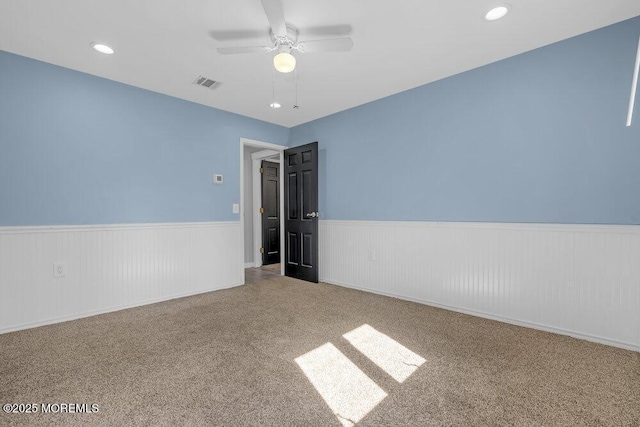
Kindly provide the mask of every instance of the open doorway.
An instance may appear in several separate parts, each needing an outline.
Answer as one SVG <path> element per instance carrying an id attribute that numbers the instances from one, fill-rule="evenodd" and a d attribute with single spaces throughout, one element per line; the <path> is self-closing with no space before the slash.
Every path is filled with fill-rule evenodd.
<path id="1" fill-rule="evenodd" d="M 279 269 L 281 251 L 280 226 L 280 209 L 279 202 L 281 197 L 279 185 L 281 177 L 280 170 L 279 153 L 261 160 L 253 159 L 262 156 L 264 152 L 252 153 L 253 165 L 252 172 L 254 176 L 253 196 L 254 234 L 254 256 L 256 267 L 261 260 L 261 266 L 268 266 L 272 270 Z"/>
<path id="2" fill-rule="evenodd" d="M 244 268 L 260 267 L 263 263 L 263 254 L 260 248 L 265 248 L 263 241 L 263 223 L 260 208 L 264 207 L 262 201 L 262 177 L 260 171 L 263 161 L 270 161 L 269 165 L 277 165 L 279 170 L 283 160 L 284 150 L 288 147 L 241 138 L 240 143 L 240 152 L 241 232 L 243 269 L 242 276 L 245 284 Z M 273 248 L 275 237 L 273 233 L 276 228 L 278 248 L 282 248 L 284 239 L 284 225 L 282 215 L 279 214 L 275 222 L 280 224 L 275 228 L 273 218 L 270 224 L 271 242 Z M 271 211 L 284 212 L 283 187 L 283 179 L 277 179 L 276 209 L 271 205 Z M 272 253 L 269 269 L 273 270 L 275 267 L 278 274 L 283 275 L 283 250 L 279 249 L 275 260 Z"/>

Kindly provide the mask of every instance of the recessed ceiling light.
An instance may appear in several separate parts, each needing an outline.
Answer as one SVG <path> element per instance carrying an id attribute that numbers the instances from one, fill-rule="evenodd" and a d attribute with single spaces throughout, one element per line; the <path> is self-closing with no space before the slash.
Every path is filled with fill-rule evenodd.
<path id="1" fill-rule="evenodd" d="M 276 102 L 270 104 L 270 107 L 274 109 L 277 109 L 281 107 L 281 104 L 280 104 Z"/>
<path id="2" fill-rule="evenodd" d="M 498 20 L 502 18 L 510 12 L 511 6 L 507 4 L 503 4 L 495 7 L 485 13 L 483 18 L 487 21 L 493 21 Z"/>
<path id="3" fill-rule="evenodd" d="M 114 51 L 111 47 L 104 44 L 96 43 L 92 43 L 91 46 L 97 51 L 104 54 L 109 55 L 113 54 L 115 52 Z"/>

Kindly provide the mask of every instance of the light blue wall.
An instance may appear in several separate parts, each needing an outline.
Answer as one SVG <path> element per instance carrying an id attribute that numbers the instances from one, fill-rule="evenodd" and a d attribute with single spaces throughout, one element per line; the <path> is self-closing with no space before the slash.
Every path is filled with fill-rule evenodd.
<path id="1" fill-rule="evenodd" d="M 239 220 L 239 215 L 232 213 L 232 203 L 239 203 L 239 138 L 243 137 L 281 144 L 287 143 L 289 129 L 140 89 L 0 51 L 0 226 L 105 224 L 114 223 L 215 221 Z M 224 173 L 225 184 L 213 186 L 212 173 Z"/>
<path id="2" fill-rule="evenodd" d="M 640 26 L 640 17 L 625 22 L 533 51 L 293 128 L 290 135 L 290 146 L 319 140 L 320 158 L 320 209 L 325 219 L 358 220 L 417 220 L 570 223 L 640 224 L 640 102 L 636 105 L 635 122 L 631 128 L 624 127 Z"/>
<path id="3" fill-rule="evenodd" d="M 640 108 L 637 104 L 634 127 L 624 127 L 640 17 L 290 129 L 288 129 L 80 73 L 0 51 L 0 226 L 239 220 L 230 205 L 239 202 L 239 137 L 296 145 L 318 140 L 320 145 L 320 209 L 325 219 L 469 221 L 640 224 Z M 212 173 L 224 173 L 226 182 L 218 187 L 210 183 Z"/>

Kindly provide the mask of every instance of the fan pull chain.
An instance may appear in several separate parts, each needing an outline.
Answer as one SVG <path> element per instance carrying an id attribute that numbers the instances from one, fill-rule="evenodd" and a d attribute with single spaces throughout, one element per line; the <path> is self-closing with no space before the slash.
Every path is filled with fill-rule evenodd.
<path id="1" fill-rule="evenodd" d="M 298 100 L 298 68 L 296 68 L 295 71 L 295 100 L 293 108 L 295 109 L 299 109 Z"/>
<path id="2" fill-rule="evenodd" d="M 271 107 L 274 108 L 275 104 L 275 71 L 273 67 L 272 68 L 272 102 Z"/>

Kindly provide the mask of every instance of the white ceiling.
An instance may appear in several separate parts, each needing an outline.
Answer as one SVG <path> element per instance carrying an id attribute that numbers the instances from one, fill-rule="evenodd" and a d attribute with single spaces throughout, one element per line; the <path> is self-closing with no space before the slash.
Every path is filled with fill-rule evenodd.
<path id="1" fill-rule="evenodd" d="M 351 52 L 298 54 L 298 110 L 293 109 L 295 85 L 282 75 L 276 75 L 276 98 L 284 107 L 278 110 L 269 109 L 272 98 L 272 54 L 220 55 L 215 49 L 222 46 L 262 45 L 269 43 L 269 25 L 259 0 L 0 0 L 0 49 L 132 85 L 262 120 L 290 127 L 592 30 L 640 15 L 640 0 L 509 0 L 513 10 L 503 21 L 485 22 L 481 14 L 503 0 L 283 0 L 286 22 L 300 30 L 300 41 L 322 38 L 312 28 L 323 26 L 350 26 L 354 47 Z M 199 74 L 224 83 L 218 90 L 213 91 L 191 84 Z M 112 57 L 98 54 L 89 47 L 93 41 L 107 43 L 117 51 Z M 253 37 L 240 41 L 230 41 L 226 32 L 253 32 Z"/>

